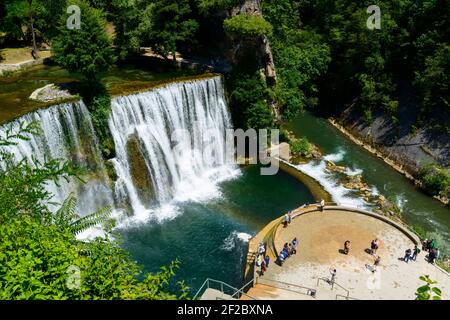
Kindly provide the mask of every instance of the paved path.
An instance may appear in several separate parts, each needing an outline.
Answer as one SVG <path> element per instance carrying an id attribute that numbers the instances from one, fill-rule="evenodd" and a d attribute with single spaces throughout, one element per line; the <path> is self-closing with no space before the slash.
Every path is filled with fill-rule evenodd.
<path id="1" fill-rule="evenodd" d="M 337 294 L 346 294 L 345 290 L 337 287 L 331 292 L 329 285 L 322 280 L 317 286 L 317 279 L 321 277 L 330 278 L 329 268 L 337 268 L 337 282 L 350 291 L 350 297 L 361 299 L 415 299 L 415 290 L 424 283 L 418 278 L 422 275 L 428 275 L 438 282 L 438 287 L 443 290 L 445 299 L 450 299 L 450 277 L 446 273 L 425 261 L 425 252 L 421 253 L 415 262 L 406 263 L 400 260 L 403 256 L 406 249 L 415 247 L 413 241 L 398 229 L 380 220 L 366 215 L 338 210 L 327 210 L 323 212 L 311 212 L 295 218 L 289 226 L 281 231 L 275 242 L 277 248 L 297 237 L 300 241 L 298 253 L 288 259 L 282 267 L 272 263 L 263 278 L 267 278 L 317 289 L 317 299 L 334 299 Z M 377 253 L 381 258 L 381 265 L 374 274 L 365 265 L 373 265 L 374 257 L 365 251 L 370 245 L 371 239 L 380 238 L 381 246 Z M 275 290 L 271 295 L 263 294 L 253 290 L 248 293 L 258 298 L 286 299 L 287 292 L 277 295 Z M 346 240 L 351 240 L 351 251 L 348 256 L 339 252 Z M 292 293 L 291 299 L 301 299 L 302 297 Z"/>

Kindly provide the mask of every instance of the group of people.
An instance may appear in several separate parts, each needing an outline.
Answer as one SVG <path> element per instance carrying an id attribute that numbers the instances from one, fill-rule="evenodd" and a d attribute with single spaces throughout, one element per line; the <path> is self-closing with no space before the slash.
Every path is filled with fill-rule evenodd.
<path id="1" fill-rule="evenodd" d="M 426 252 L 428 252 L 428 262 L 433 263 L 435 263 L 435 260 L 439 258 L 440 254 L 440 252 L 437 246 L 437 243 L 435 239 L 430 239 L 432 240 L 425 239 L 422 244 L 422 250 Z"/>
<path id="2" fill-rule="evenodd" d="M 372 255 L 375 259 L 373 265 L 366 265 L 366 268 L 373 272 L 374 274 L 381 262 L 381 258 L 380 255 L 377 255 L 377 252 L 379 248 L 381 245 L 381 241 L 377 238 L 373 240 L 372 240 L 370 244 L 370 249 L 369 249 L 365 251 Z"/>
<path id="3" fill-rule="evenodd" d="M 375 259 L 373 265 L 366 265 L 367 268 L 373 272 L 375 272 L 381 261 L 381 257 L 380 256 L 376 254 L 381 244 L 381 241 L 377 238 L 373 240 L 372 240 L 370 245 L 370 249 L 367 249 L 366 252 L 370 253 Z M 344 243 L 344 248 L 342 251 L 343 254 L 348 255 L 350 252 L 351 244 L 350 240 L 346 240 Z"/>
<path id="4" fill-rule="evenodd" d="M 412 250 L 409 248 L 405 251 L 405 255 L 403 259 L 407 264 L 410 261 L 416 261 L 417 257 L 421 250 L 419 249 L 417 245 L 416 244 Z"/>
<path id="5" fill-rule="evenodd" d="M 269 266 L 270 258 L 266 253 L 266 248 L 267 248 L 266 244 L 262 243 L 260 243 L 258 247 L 258 253 L 256 261 L 257 266 L 260 267 L 260 276 L 263 276 Z"/>
<path id="6" fill-rule="evenodd" d="M 282 266 L 285 260 L 292 255 L 297 253 L 297 249 L 299 242 L 297 238 L 296 237 L 290 242 L 292 243 L 285 243 L 278 257 L 277 261 L 280 266 Z"/>
<path id="7" fill-rule="evenodd" d="M 431 263 L 435 263 L 435 260 L 439 258 L 440 253 L 438 248 L 437 247 L 437 243 L 435 239 L 430 240 L 426 239 L 422 242 L 422 249 L 424 252 L 428 252 L 428 262 Z M 415 245 L 413 249 L 408 248 L 405 252 L 405 254 L 403 260 L 407 263 L 412 260 L 416 261 L 418 255 L 421 251 L 417 245 Z"/>

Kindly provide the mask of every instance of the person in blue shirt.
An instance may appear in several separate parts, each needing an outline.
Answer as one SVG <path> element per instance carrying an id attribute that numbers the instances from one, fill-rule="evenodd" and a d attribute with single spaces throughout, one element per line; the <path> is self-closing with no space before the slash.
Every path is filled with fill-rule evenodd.
<path id="1" fill-rule="evenodd" d="M 267 254 L 265 258 L 265 264 L 267 268 L 269 266 L 270 258 Z"/>

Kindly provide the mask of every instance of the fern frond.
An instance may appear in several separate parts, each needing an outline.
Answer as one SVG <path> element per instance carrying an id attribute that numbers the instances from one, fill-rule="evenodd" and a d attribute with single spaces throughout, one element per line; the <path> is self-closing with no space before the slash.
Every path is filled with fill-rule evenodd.
<path id="1" fill-rule="evenodd" d="M 77 218 L 79 218 L 78 217 L 75 211 L 76 210 L 77 198 L 72 194 L 70 194 L 58 210 L 54 213 L 55 224 L 60 227 L 65 228 L 70 227 L 73 220 Z"/>
<path id="2" fill-rule="evenodd" d="M 72 222 L 70 225 L 70 229 L 72 233 L 77 234 L 88 229 L 89 228 L 104 222 L 109 218 L 112 212 L 110 207 L 107 206 L 96 211 L 77 220 Z"/>

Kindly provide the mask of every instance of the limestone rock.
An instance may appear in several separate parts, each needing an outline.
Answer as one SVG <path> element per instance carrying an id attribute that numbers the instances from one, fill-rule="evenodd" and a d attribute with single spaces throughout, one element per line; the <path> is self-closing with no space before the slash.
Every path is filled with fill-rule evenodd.
<path id="1" fill-rule="evenodd" d="M 74 98 L 74 97 L 67 89 L 63 89 L 58 86 L 54 84 L 49 84 L 45 86 L 37 89 L 30 95 L 29 99 L 41 102 L 45 102 L 58 101 L 58 100 Z"/>

